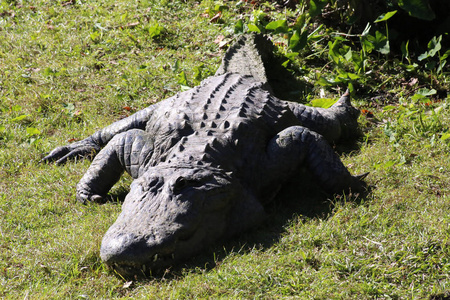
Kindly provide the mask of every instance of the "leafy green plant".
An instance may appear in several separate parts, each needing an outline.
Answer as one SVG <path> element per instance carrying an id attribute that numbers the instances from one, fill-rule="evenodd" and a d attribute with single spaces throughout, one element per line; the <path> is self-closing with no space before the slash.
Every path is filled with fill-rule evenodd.
<path id="1" fill-rule="evenodd" d="M 314 99 L 310 101 L 311 106 L 315 107 L 328 108 L 335 104 L 337 100 L 336 99 L 326 98 L 321 98 L 317 99 Z"/>
<path id="2" fill-rule="evenodd" d="M 166 31 L 164 27 L 160 24 L 156 22 L 148 27 L 148 33 L 151 38 L 160 38 L 162 34 Z"/>
<path id="3" fill-rule="evenodd" d="M 428 141 L 430 143 L 425 145 L 425 147 L 433 146 L 437 140 L 447 140 L 446 133 L 449 128 L 443 120 L 442 115 L 449 105 L 446 102 L 433 105 L 429 97 L 436 94 L 436 90 L 431 89 L 421 88 L 410 98 L 411 102 L 396 106 L 385 106 L 383 112 L 395 112 L 395 114 L 391 114 L 391 120 L 386 123 L 384 130 L 389 139 L 392 143 L 397 144 L 404 138 L 412 139 L 418 142 Z"/>
<path id="4" fill-rule="evenodd" d="M 434 12 L 431 8 L 429 2 L 429 0 L 396 0 L 395 2 L 410 15 L 417 18 L 425 20 L 433 20 L 436 16 Z"/>
<path id="5" fill-rule="evenodd" d="M 442 35 L 438 37 L 433 37 L 430 41 L 427 46 L 428 50 L 419 56 L 418 59 L 420 61 L 426 60 L 425 68 L 431 71 L 436 70 L 436 74 L 441 74 L 446 66 L 448 56 L 450 55 L 450 49 L 446 51 L 443 55 L 441 55 L 442 45 L 441 47 Z M 437 60 L 434 59 L 437 54 Z"/>
<path id="6" fill-rule="evenodd" d="M 322 28 L 322 24 L 311 31 L 312 25 L 310 22 L 312 17 L 311 12 L 307 12 L 305 4 L 303 4 L 298 10 L 298 14 L 293 23 L 289 23 L 286 18 L 280 18 L 275 20 L 269 21 L 265 12 L 261 10 L 254 10 L 246 25 L 242 20 L 239 20 L 235 28 L 239 28 L 240 31 L 245 32 L 268 33 L 282 36 L 286 40 L 287 48 L 291 53 L 295 53 L 305 48 L 309 42 L 319 39 L 322 35 L 318 34 Z"/>
<path id="7" fill-rule="evenodd" d="M 436 16 L 435 12 L 431 8 L 429 0 L 395 0 L 391 1 L 387 0 L 380 0 L 376 1 L 368 0 L 341 1 L 329 0 L 311 0 L 308 7 L 310 15 L 314 17 L 320 15 L 327 6 L 332 9 L 337 10 L 341 9 L 347 14 L 346 18 L 352 23 L 358 20 L 357 12 L 361 12 L 361 7 L 370 6 L 370 2 L 381 7 L 391 8 L 395 8 L 397 7 L 407 12 L 410 16 L 424 20 L 433 20 Z M 438 0 L 437 2 L 445 3 L 443 2 L 447 0 Z M 342 9 L 344 6 L 348 6 L 348 9 Z"/>

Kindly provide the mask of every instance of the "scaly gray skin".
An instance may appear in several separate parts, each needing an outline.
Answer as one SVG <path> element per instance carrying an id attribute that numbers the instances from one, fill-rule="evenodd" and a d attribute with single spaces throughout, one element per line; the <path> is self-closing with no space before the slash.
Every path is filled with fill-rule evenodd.
<path id="1" fill-rule="evenodd" d="M 365 186 L 360 177 L 351 175 L 329 145 L 343 138 L 353 137 L 356 130 L 359 111 L 351 106 L 348 93 L 329 109 L 320 109 L 280 100 L 271 94 L 270 81 L 266 73 L 272 69 L 265 63 L 273 58 L 271 44 L 260 36 L 245 36 L 228 51 L 216 76 L 207 79 L 199 86 L 146 108 L 95 133 L 84 140 L 53 150 L 44 160 L 62 163 L 70 158 L 98 153 L 77 187 L 77 199 L 82 202 L 103 200 L 125 170 L 134 180 L 123 204 L 122 212 L 103 238 L 100 254 L 103 261 L 124 276 L 167 267 L 193 255 L 217 240 L 229 237 L 253 227 L 265 218 L 264 205 L 274 197 L 279 188 L 290 176 L 295 176 L 301 167 L 307 167 L 312 175 L 327 192 L 336 193 L 348 190 L 362 191 Z"/>

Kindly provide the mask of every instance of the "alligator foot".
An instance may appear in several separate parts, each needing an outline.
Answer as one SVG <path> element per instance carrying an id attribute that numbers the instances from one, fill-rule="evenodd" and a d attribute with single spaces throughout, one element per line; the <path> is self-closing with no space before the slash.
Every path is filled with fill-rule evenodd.
<path id="1" fill-rule="evenodd" d="M 269 144 L 268 153 L 270 162 L 269 165 L 274 165 L 273 169 L 278 171 L 280 176 L 289 176 L 296 172 L 299 166 L 305 164 L 314 177 L 327 192 L 338 193 L 345 191 L 362 192 L 366 190 L 366 185 L 362 180 L 367 174 L 359 176 L 352 176 L 327 141 L 320 135 L 302 126 L 291 126 L 282 131 L 276 136 L 272 140 Z"/>
<path id="2" fill-rule="evenodd" d="M 79 190 L 77 191 L 76 200 L 79 202 L 83 204 L 86 204 L 87 202 L 104 203 L 106 202 L 107 198 L 107 196 L 103 196 L 86 192 L 86 190 Z"/>

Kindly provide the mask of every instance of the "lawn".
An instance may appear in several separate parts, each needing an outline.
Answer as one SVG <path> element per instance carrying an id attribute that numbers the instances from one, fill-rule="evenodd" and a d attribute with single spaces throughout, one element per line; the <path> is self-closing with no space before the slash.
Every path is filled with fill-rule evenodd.
<path id="1" fill-rule="evenodd" d="M 405 54 L 400 61 L 369 47 L 360 37 L 352 38 L 312 20 L 300 20 L 301 10 L 279 8 L 269 4 L 253 5 L 249 2 L 119 0 L 0 1 L 0 299 L 110 299 L 114 298 L 173 299 L 215 298 L 256 299 L 294 298 L 309 299 L 391 299 L 442 298 L 450 295 L 450 229 L 449 109 L 449 69 L 443 65 L 445 49 L 440 50 L 437 65 L 429 65 L 437 56 L 428 55 L 423 61 Z M 211 248 L 201 255 L 156 277 L 141 279 L 124 279 L 105 267 L 99 257 L 101 238 L 120 212 L 121 202 L 81 205 L 75 201 L 75 186 L 89 165 L 89 160 L 72 161 L 60 166 L 40 162 L 45 153 L 58 146 L 82 139 L 111 123 L 196 84 L 214 73 L 227 46 L 242 32 L 261 29 L 262 24 L 281 20 L 289 22 L 271 23 L 266 32 L 278 45 L 278 54 L 286 56 L 286 66 L 308 87 L 297 100 L 308 104 L 312 99 L 337 97 L 348 85 L 352 91 L 354 105 L 361 109 L 360 123 L 363 134 L 351 150 L 340 151 L 344 162 L 354 174 L 370 172 L 366 180 L 371 188 L 366 197 L 332 196 L 309 190 L 286 191 L 268 208 L 269 218 L 261 227 Z M 113 195 L 126 191 L 131 180 L 125 177 L 112 190 Z"/>

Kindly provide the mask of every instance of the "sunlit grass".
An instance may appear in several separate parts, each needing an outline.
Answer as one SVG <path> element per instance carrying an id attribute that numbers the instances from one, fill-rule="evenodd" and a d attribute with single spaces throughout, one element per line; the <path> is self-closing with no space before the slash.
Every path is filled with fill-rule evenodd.
<path id="1" fill-rule="evenodd" d="M 38 163 L 44 153 L 56 147 L 87 136 L 106 125 L 180 91 L 179 73 L 185 72 L 188 85 L 193 86 L 197 81 L 214 73 L 223 51 L 215 41 L 219 35 L 232 39 L 237 19 L 252 15 L 251 6 L 225 10 L 219 23 L 210 22 L 216 3 L 204 0 L 201 4 L 190 1 L 106 1 L 84 1 L 3 1 L 0 5 L 0 203 L 0 298 L 12 299 L 113 298 L 245 298 L 357 299 L 390 298 L 396 299 L 425 298 L 450 291 L 449 226 L 450 218 L 447 126 L 450 118 L 445 99 L 426 105 L 411 99 L 412 91 L 398 83 L 409 82 L 409 75 L 392 68 L 394 74 L 381 72 L 374 59 L 369 59 L 374 71 L 361 86 L 363 91 L 376 90 L 379 83 L 393 81 L 387 89 L 396 97 L 392 108 L 383 110 L 386 105 L 357 94 L 355 103 L 371 111 L 374 117 L 362 116 L 360 122 L 366 135 L 358 143 L 358 150 L 343 154 L 343 160 L 353 173 L 371 172 L 367 180 L 372 189 L 366 199 L 340 198 L 326 199 L 314 206 L 313 213 L 305 213 L 295 204 L 307 191 L 270 208 L 270 219 L 260 228 L 221 245 L 214 246 L 202 255 L 157 277 L 128 282 L 106 269 L 99 257 L 100 240 L 120 211 L 120 203 L 81 205 L 75 202 L 75 186 L 88 166 L 88 161 L 71 162 L 62 166 Z M 326 52 L 307 66 L 301 56 L 292 61 L 290 67 L 301 67 L 300 75 L 312 82 L 318 72 L 334 72 L 327 67 L 313 65 L 328 58 Z M 125 178 L 114 190 L 126 190 L 130 178 Z M 311 47 L 315 54 L 327 46 L 325 42 Z M 277 18 L 294 12 L 272 12 Z M 444 86 L 449 82 L 444 73 L 441 79 Z M 195 78 L 196 70 L 201 69 L 200 78 Z M 314 85 L 317 95 L 322 86 Z"/>

